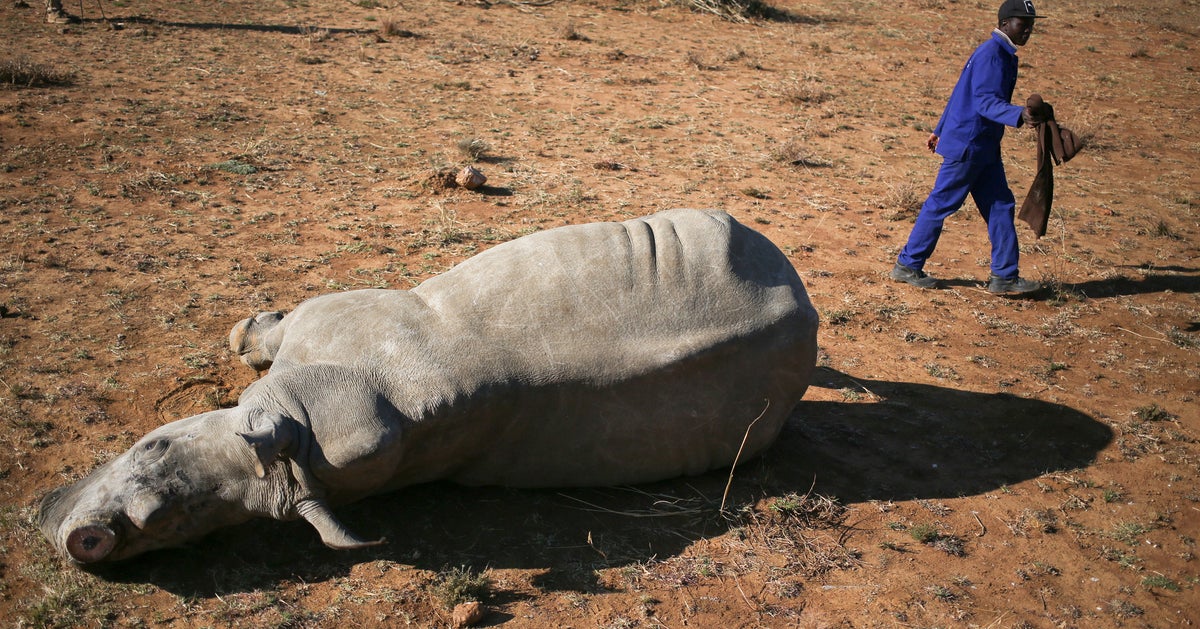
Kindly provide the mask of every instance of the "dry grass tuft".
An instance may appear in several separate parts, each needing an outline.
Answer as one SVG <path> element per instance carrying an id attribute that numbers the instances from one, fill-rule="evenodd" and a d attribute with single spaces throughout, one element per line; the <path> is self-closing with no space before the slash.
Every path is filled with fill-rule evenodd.
<path id="1" fill-rule="evenodd" d="M 898 221 L 915 219 L 923 204 L 925 196 L 923 190 L 914 183 L 907 180 L 897 185 L 889 185 L 887 193 L 878 200 L 878 208 L 888 210 L 881 215 L 885 220 Z"/>
<path id="2" fill-rule="evenodd" d="M 61 85 L 71 85 L 75 79 L 75 73 L 68 71 L 62 71 L 47 65 L 35 62 L 24 56 L 18 56 L 16 58 L 0 61 L 0 82 L 22 87 L 31 87 Z"/>
<path id="3" fill-rule="evenodd" d="M 303 36 L 308 40 L 309 44 L 321 43 L 327 41 L 331 38 L 331 31 L 326 28 L 306 26 L 301 28 L 301 31 Z"/>
<path id="4" fill-rule="evenodd" d="M 694 51 L 690 51 L 687 55 L 687 59 L 690 65 L 697 70 L 702 71 L 712 71 L 719 70 L 720 66 L 714 63 L 709 62 L 700 56 L 700 54 Z"/>
<path id="5" fill-rule="evenodd" d="M 810 146 L 806 140 L 799 138 L 793 138 L 777 148 L 771 153 L 771 158 L 775 161 L 794 166 L 809 168 L 825 168 L 833 166 L 833 161 L 813 153 Z"/>
<path id="6" fill-rule="evenodd" d="M 817 84 L 815 80 L 790 83 L 781 88 L 778 95 L 787 103 L 798 106 L 817 105 L 833 100 L 836 96 L 831 92 Z"/>
<path id="7" fill-rule="evenodd" d="M 742 534 L 750 548 L 762 548 L 787 559 L 789 572 L 811 577 L 838 569 L 854 568 L 862 565 L 861 551 L 845 546 L 850 530 L 843 522 L 850 511 L 835 498 L 813 494 L 811 491 L 803 495 L 792 493 L 772 499 L 764 508 L 746 507 L 737 514 L 743 523 Z"/>
<path id="8" fill-rule="evenodd" d="M 758 0 L 680 0 L 681 4 L 696 11 L 710 13 L 728 21 L 740 23 L 748 23 L 755 19 L 779 19 L 785 16 L 784 12 Z"/>
<path id="9" fill-rule="evenodd" d="M 416 38 L 417 34 L 402 27 L 400 22 L 397 18 L 390 16 L 385 16 L 379 20 L 379 34 L 384 37 Z"/>
<path id="10" fill-rule="evenodd" d="M 587 42 L 591 41 L 589 37 L 580 32 L 575 22 L 571 21 L 566 24 L 561 28 L 560 35 L 563 39 L 570 41 L 576 41 Z"/>
<path id="11" fill-rule="evenodd" d="M 491 148 L 487 142 L 479 138 L 463 138 L 457 142 L 457 148 L 463 155 L 473 160 L 477 161 L 483 158 Z"/>
<path id="12" fill-rule="evenodd" d="M 440 572 L 432 588 L 432 595 L 447 609 L 452 609 L 459 604 L 469 602 L 484 602 L 490 596 L 492 583 L 490 578 L 481 573 L 476 573 L 470 567 L 458 567 Z"/>

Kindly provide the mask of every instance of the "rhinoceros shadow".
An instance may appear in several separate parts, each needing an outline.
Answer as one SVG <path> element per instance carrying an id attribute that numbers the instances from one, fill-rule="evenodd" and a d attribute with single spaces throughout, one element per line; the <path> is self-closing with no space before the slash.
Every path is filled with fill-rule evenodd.
<path id="1" fill-rule="evenodd" d="M 308 583 L 347 576 L 355 566 L 378 561 L 381 570 L 415 568 L 436 571 L 452 568 L 537 570 L 536 586 L 550 590 L 597 591 L 597 570 L 668 559 L 700 539 L 718 536 L 740 524 L 728 513 L 765 497 L 812 491 L 851 504 L 865 501 L 950 498 L 987 492 L 1052 471 L 1088 466 L 1113 437 L 1110 428 L 1078 411 L 1062 405 L 1003 394 L 971 392 L 924 384 L 862 380 L 823 367 L 815 373 L 813 387 L 845 392 L 849 401 L 806 401 L 797 408 L 774 447 L 758 459 L 739 463 L 730 484 L 729 469 L 630 488 L 543 490 L 465 487 L 441 483 L 423 485 L 338 508 L 342 520 L 364 536 L 385 536 L 388 544 L 358 551 L 327 550 L 307 524 L 258 521 L 220 531 L 190 547 L 156 552 L 104 569 L 101 576 L 123 582 L 149 582 L 181 596 L 204 596 L 257 589 L 298 577 Z"/>

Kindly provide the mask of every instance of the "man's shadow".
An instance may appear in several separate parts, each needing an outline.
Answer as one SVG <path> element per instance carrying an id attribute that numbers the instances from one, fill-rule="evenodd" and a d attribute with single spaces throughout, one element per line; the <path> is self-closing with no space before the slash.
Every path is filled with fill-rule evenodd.
<path id="1" fill-rule="evenodd" d="M 1177 266 L 1166 266 L 1147 270 L 1142 266 L 1143 272 L 1140 280 L 1122 275 L 1109 278 L 1064 285 L 1065 289 L 1085 295 L 1090 298 L 1096 298 L 1166 292 L 1185 294 L 1194 294 L 1200 291 L 1200 276 L 1196 275 L 1197 269 Z"/>
<path id="2" fill-rule="evenodd" d="M 795 410 L 774 447 L 756 460 L 739 462 L 731 477 L 729 469 L 630 488 L 531 490 L 464 487 L 441 483 L 418 486 L 336 509 L 343 521 L 360 535 L 387 538 L 387 544 L 357 551 L 333 551 L 324 547 L 307 523 L 261 520 L 220 531 L 189 547 L 155 552 L 96 571 L 105 578 L 127 582 L 150 582 L 180 596 L 203 596 L 253 590 L 293 578 L 309 582 L 347 576 L 356 565 L 378 561 L 382 571 L 397 565 L 437 571 L 449 568 L 537 570 L 536 586 L 551 590 L 594 591 L 602 588 L 595 571 L 675 557 L 697 540 L 718 536 L 741 524 L 736 511 L 765 497 L 808 493 L 837 497 L 844 505 L 873 500 L 941 499 L 987 492 L 1052 471 L 1087 467 L 1114 436 L 1107 426 L 1067 406 L 1008 395 L 962 391 L 934 385 L 856 379 L 824 367 L 815 373 L 812 387 L 841 392 L 846 401 L 805 401 Z"/>

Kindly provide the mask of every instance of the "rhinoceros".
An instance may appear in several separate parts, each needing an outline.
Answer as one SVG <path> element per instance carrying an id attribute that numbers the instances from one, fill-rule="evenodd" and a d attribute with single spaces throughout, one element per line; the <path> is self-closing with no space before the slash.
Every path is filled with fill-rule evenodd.
<path id="1" fill-rule="evenodd" d="M 559 227 L 498 245 L 409 290 L 356 290 L 310 298 L 288 313 L 260 313 L 233 326 L 230 345 L 248 366 L 269 371 L 244 390 L 235 406 L 181 419 L 155 429 L 122 454 L 73 484 L 46 494 L 39 512 L 40 529 L 63 556 L 80 565 L 124 559 L 149 550 L 179 545 L 222 527 L 258 517 L 308 520 L 330 548 L 357 548 L 379 543 L 348 531 L 330 509 L 364 497 L 434 480 L 525 488 L 633 484 L 704 472 L 758 455 L 772 443 L 806 390 L 815 363 L 818 317 L 792 264 L 767 238 L 720 211 L 672 210 L 633 220 Z"/>

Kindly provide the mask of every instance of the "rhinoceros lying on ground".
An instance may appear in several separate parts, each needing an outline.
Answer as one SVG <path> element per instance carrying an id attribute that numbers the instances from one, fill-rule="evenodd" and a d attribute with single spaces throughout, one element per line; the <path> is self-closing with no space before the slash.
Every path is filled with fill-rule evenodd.
<path id="1" fill-rule="evenodd" d="M 210 531 L 258 516 L 308 520 L 331 548 L 354 548 L 372 544 L 345 529 L 329 506 L 433 479 L 524 487 L 609 485 L 652 481 L 731 465 L 745 439 L 743 459 L 759 453 L 773 441 L 806 388 L 815 363 L 817 316 L 795 271 L 774 244 L 720 212 L 674 210 L 635 220 L 558 228 L 499 245 L 408 291 L 360 290 L 306 300 L 287 316 L 267 312 L 234 326 L 230 343 L 248 365 L 271 371 L 246 389 L 235 406 L 175 421 L 152 431 L 126 452 L 74 484 L 49 493 L 41 503 L 40 528 L 62 554 L 80 564 L 116 560 L 197 538 Z"/>

